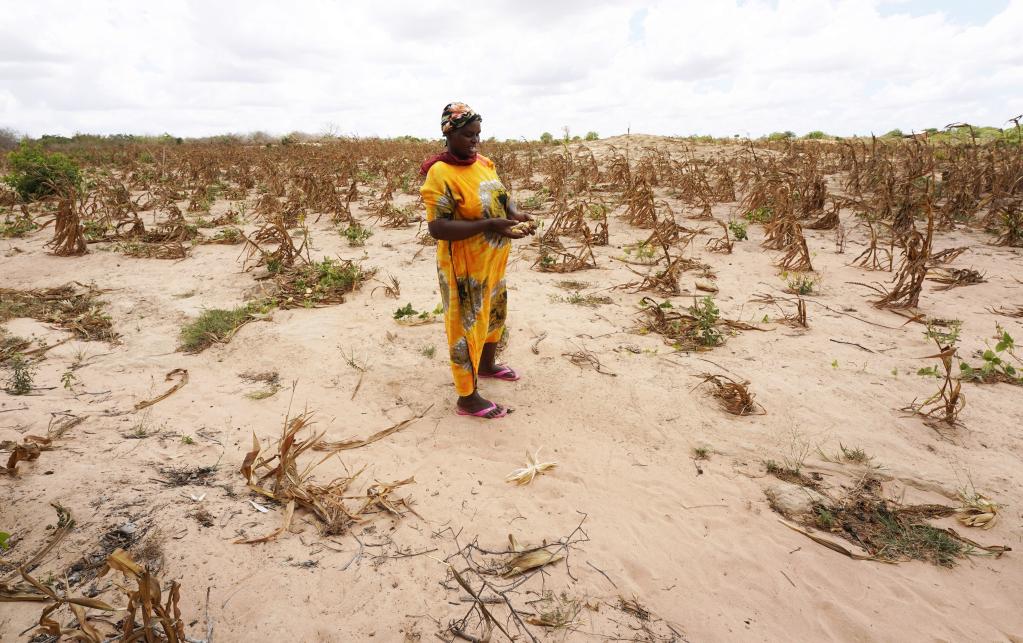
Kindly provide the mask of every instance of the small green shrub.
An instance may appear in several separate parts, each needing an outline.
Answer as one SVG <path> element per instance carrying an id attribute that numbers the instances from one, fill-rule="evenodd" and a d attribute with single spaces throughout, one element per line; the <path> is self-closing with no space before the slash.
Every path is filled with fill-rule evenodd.
<path id="1" fill-rule="evenodd" d="M 787 288 L 787 292 L 799 295 L 810 295 L 815 294 L 818 290 L 820 282 L 820 278 L 810 273 L 794 273 L 790 275 L 786 274 L 782 276 L 786 279 Z"/>
<path id="2" fill-rule="evenodd" d="M 363 226 L 356 221 L 342 231 L 342 236 L 346 238 L 350 246 L 364 246 L 366 240 L 372 236 L 373 232 L 372 230 Z"/>
<path id="3" fill-rule="evenodd" d="M 594 141 L 599 140 L 599 134 L 594 131 L 590 131 L 586 133 L 585 138 L 586 141 Z"/>
<path id="4" fill-rule="evenodd" d="M 6 390 L 10 395 L 24 395 L 30 393 L 33 387 L 33 383 L 35 372 L 29 361 L 24 358 L 20 353 L 17 353 L 8 360 L 8 367 L 11 373 Z"/>
<path id="5" fill-rule="evenodd" d="M 1008 360 L 1008 356 L 1014 356 L 1014 341 L 1007 331 L 1002 330 L 1002 335 L 994 350 L 988 348 L 981 355 L 983 362 L 979 367 L 971 366 L 965 362 L 960 362 L 960 377 L 965 381 L 986 382 L 1002 381 L 1019 384 L 1023 383 L 1023 376 Z"/>
<path id="6" fill-rule="evenodd" d="M 443 305 L 438 305 L 433 312 L 425 311 L 420 312 L 412 307 L 411 303 L 408 303 L 404 306 L 399 308 L 393 313 L 392 317 L 397 320 L 416 318 L 423 320 L 428 320 L 432 315 L 434 316 L 443 313 Z"/>
<path id="7" fill-rule="evenodd" d="M 3 178 L 4 183 L 14 189 L 23 201 L 31 201 L 54 194 L 56 190 L 64 188 L 78 188 L 81 183 L 81 175 L 79 167 L 72 159 L 61 153 L 47 153 L 38 146 L 22 143 L 19 148 L 8 153 L 7 158 L 12 171 Z"/>
<path id="8" fill-rule="evenodd" d="M 811 140 L 817 140 L 826 139 L 830 137 L 824 132 L 819 130 L 815 130 L 806 134 L 804 138 Z"/>
<path id="9" fill-rule="evenodd" d="M 728 223 L 728 228 L 733 238 L 737 241 L 743 241 L 748 239 L 748 230 L 746 221 L 733 220 Z"/>
<path id="10" fill-rule="evenodd" d="M 540 142 L 546 144 L 550 144 L 554 142 L 554 136 L 549 132 L 543 132 L 540 137 Z"/>
<path id="11" fill-rule="evenodd" d="M 721 332 L 717 329 L 716 325 L 720 318 L 720 312 L 712 297 L 708 295 L 701 300 L 696 300 L 689 310 L 690 314 L 696 317 L 698 338 L 699 343 L 705 346 L 716 346 L 722 343 L 723 339 Z"/>

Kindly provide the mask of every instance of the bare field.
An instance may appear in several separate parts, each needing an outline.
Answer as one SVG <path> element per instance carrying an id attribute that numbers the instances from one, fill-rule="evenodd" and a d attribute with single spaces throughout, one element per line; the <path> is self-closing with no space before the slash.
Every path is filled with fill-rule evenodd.
<path id="1" fill-rule="evenodd" d="M 100 576 L 109 556 L 121 548 L 161 589 L 164 604 L 176 582 L 181 596 L 153 639 L 278 640 L 545 640 L 1019 640 L 1022 636 L 1023 402 L 1012 338 L 1023 338 L 1023 154 L 1011 147 L 932 146 L 913 140 L 714 145 L 636 135 L 571 146 L 484 145 L 519 204 L 543 222 L 536 236 L 515 242 L 508 268 L 510 338 L 501 358 L 523 375 L 521 382 L 481 381 L 481 393 L 516 410 L 497 422 L 455 416 L 434 259 L 418 198 L 418 164 L 434 147 L 415 142 L 345 141 L 293 146 L 187 145 L 81 148 L 70 153 L 84 166 L 86 189 L 23 207 L 10 196 L 0 210 L 8 236 L 0 240 L 0 432 L 2 464 L 14 461 L 0 481 L 0 531 L 11 534 L 0 571 L 0 640 L 48 641 L 91 629 L 99 640 L 146 628 L 141 613 L 128 619 L 123 564 Z M 505 479 L 539 450 L 537 463 L 557 462 L 521 486 Z M 74 606 L 67 597 L 86 597 L 117 609 Z M 49 604 L 54 626 L 34 627 Z"/>

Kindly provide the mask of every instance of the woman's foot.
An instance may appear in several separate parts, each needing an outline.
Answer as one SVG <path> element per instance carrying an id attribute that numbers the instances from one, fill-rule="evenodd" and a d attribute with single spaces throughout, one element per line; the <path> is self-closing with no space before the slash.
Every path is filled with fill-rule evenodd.
<path id="1" fill-rule="evenodd" d="M 458 398 L 457 407 L 457 414 L 478 417 L 486 419 L 497 419 L 503 417 L 508 414 L 511 410 L 483 398 L 476 391 L 472 395 Z"/>
<path id="2" fill-rule="evenodd" d="M 498 379 L 506 381 L 517 381 L 520 377 L 512 368 L 506 365 L 494 364 L 488 368 L 481 365 L 478 373 L 479 377 Z"/>

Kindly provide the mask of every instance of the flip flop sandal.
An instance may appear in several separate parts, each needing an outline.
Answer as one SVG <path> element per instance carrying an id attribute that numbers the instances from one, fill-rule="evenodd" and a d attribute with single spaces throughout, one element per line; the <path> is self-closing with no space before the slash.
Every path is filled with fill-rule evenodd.
<path id="1" fill-rule="evenodd" d="M 475 412 L 470 412 L 456 406 L 456 414 L 462 416 L 471 416 L 486 419 L 497 419 L 505 417 L 508 413 L 509 409 L 502 407 L 498 407 L 497 404 L 492 403 L 487 407 Z M 500 413 L 491 417 L 487 417 L 488 414 L 499 408 L 500 408 Z"/>
<path id="2" fill-rule="evenodd" d="M 480 378 L 498 379 L 506 381 L 518 381 L 521 377 L 512 369 L 505 365 L 501 365 L 498 370 L 491 374 L 479 374 Z"/>

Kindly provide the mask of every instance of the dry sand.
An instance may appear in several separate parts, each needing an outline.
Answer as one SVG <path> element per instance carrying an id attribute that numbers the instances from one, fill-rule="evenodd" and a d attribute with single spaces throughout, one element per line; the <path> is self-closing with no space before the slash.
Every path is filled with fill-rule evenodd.
<path id="1" fill-rule="evenodd" d="M 391 315 L 399 305 L 431 310 L 439 301 L 433 253 L 412 241 L 417 230 L 377 230 L 364 248 L 350 248 L 325 221 L 311 226 L 313 255 L 359 259 L 401 280 L 400 301 L 365 287 L 341 306 L 283 311 L 243 327 L 231 342 L 192 356 L 176 351 L 179 329 L 204 309 L 242 304 L 255 283 L 241 268 L 238 246 L 198 246 L 185 261 L 134 259 L 93 248 L 86 257 L 58 258 L 45 252 L 49 231 L 0 242 L 0 281 L 4 287 L 34 288 L 89 281 L 103 288 L 120 344 L 69 342 L 51 350 L 39 365 L 35 385 L 49 388 L 21 398 L 0 393 L 0 440 L 45 433 L 51 413 L 66 411 L 88 417 L 35 462 L 19 464 L 17 476 L 0 478 L 0 528 L 18 536 L 8 558 L 22 561 L 43 542 L 55 518 L 50 502 L 69 508 L 79 524 L 33 575 L 57 575 L 101 545 L 102 535 L 128 522 L 163 537 L 164 579 L 178 579 L 190 637 L 204 638 L 206 598 L 216 641 L 425 640 L 468 609 L 463 592 L 445 588 L 443 558 L 476 536 L 483 547 L 502 548 L 510 533 L 528 545 L 569 535 L 583 517 L 589 539 L 545 578 L 546 589 L 586 598 L 599 610 L 582 609 L 575 630 L 545 634 L 554 641 L 641 636 L 640 621 L 615 609 L 619 595 L 636 599 L 689 640 L 1023 640 L 1023 525 L 1023 407 L 1018 386 L 966 385 L 965 428 L 945 437 L 897 409 L 936 390 L 935 381 L 915 374 L 934 350 L 917 325 L 869 306 L 866 289 L 848 283 L 882 281 L 890 277 L 846 265 L 862 249 L 862 234 L 851 231 L 845 254 L 836 254 L 833 232 L 806 231 L 815 267 L 823 276 L 821 295 L 808 297 L 809 330 L 765 323 L 766 332 L 744 331 L 710 353 L 675 355 L 659 336 L 635 334 L 638 295 L 609 288 L 636 279 L 620 261 L 621 247 L 648 235 L 614 220 L 609 247 L 597 248 L 599 269 L 558 276 L 530 270 L 536 250 L 518 241 L 509 265 L 511 343 L 503 358 L 523 374 L 520 383 L 485 381 L 481 392 L 516 409 L 510 417 L 491 422 L 455 417 L 442 325 L 398 326 Z M 880 467 L 886 493 L 913 502 L 954 503 L 957 490 L 970 484 L 1005 506 L 997 527 L 984 533 L 941 520 L 985 544 L 1006 544 L 1017 550 L 998 559 L 970 556 L 952 570 L 921 562 L 893 565 L 848 559 L 781 525 L 763 490 L 779 482 L 765 473 L 764 460 L 799 460 L 834 490 L 863 473 L 861 466 L 825 462 L 816 450 L 834 454 L 840 445 L 862 448 Z M 232 544 L 238 536 L 267 534 L 280 524 L 282 507 L 256 512 L 238 470 L 253 433 L 263 440 L 278 436 L 292 393 L 287 389 L 260 401 L 245 396 L 260 387 L 239 379 L 242 372 L 271 370 L 295 385 L 292 408 L 312 410 L 328 441 L 368 435 L 432 407 L 422 419 L 397 434 L 324 463 L 317 474 L 322 481 L 366 465 L 362 483 L 416 477 L 405 489 L 420 517 L 380 518 L 355 529 L 365 552 L 351 534 L 323 543 L 313 520 L 300 511 L 292 532 L 259 546 Z M 963 319 L 962 356 L 984 347 L 998 323 L 1023 340 L 1023 323 L 985 312 L 986 305 L 1023 304 L 1020 251 L 990 246 L 981 234 L 955 232 L 938 236 L 937 247 L 971 246 L 956 264 L 986 272 L 987 283 L 940 292 L 927 284 L 920 306 L 932 316 Z M 756 225 L 730 256 L 708 253 L 701 235 L 692 247 L 717 272 L 718 302 L 724 316 L 757 322 L 778 311 L 748 302 L 754 292 L 780 294 L 785 285 Z M 747 379 L 767 415 L 734 418 L 720 410 L 696 377 L 707 371 Z M 1 605 L 0 640 L 21 640 L 40 610 L 33 603 Z M 524 488 L 508 485 L 503 478 L 538 448 L 559 466 Z M 207 486 L 167 487 L 160 469 L 198 465 L 219 467 Z M 189 384 L 145 412 L 111 416 L 165 390 L 164 374 L 179 367 L 189 370 Z M 568 278 L 590 284 L 583 292 L 610 296 L 615 303 L 589 308 L 553 299 L 570 294 L 555 284 Z M 4 325 L 13 334 L 53 341 L 68 334 L 21 318 Z M 572 364 L 563 354 L 592 350 L 612 376 Z M 80 350 L 87 358 L 71 391 L 61 387 L 61 376 Z M 342 350 L 370 363 L 357 395 L 351 399 L 360 374 L 344 362 Z M 206 528 L 189 515 L 201 507 L 213 516 Z M 693 461 L 696 446 L 710 450 L 709 460 Z M 129 439 L 141 422 L 151 437 Z M 719 205 L 714 214 L 727 219 L 732 208 Z M 695 275 L 682 277 L 693 296 Z M 663 622 L 650 631 L 670 636 Z M 545 332 L 535 355 L 530 344 Z M 96 588 L 110 590 L 109 575 Z"/>

